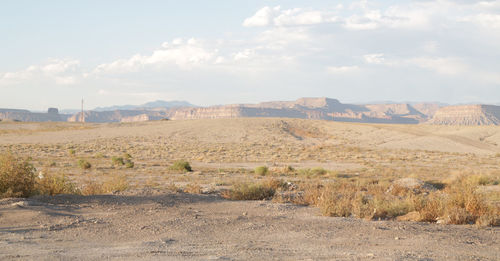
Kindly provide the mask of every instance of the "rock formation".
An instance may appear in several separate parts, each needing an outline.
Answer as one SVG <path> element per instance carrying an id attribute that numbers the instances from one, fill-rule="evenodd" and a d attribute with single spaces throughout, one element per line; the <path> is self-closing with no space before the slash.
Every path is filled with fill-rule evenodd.
<path id="1" fill-rule="evenodd" d="M 338 99 L 322 98 L 303 98 L 293 101 L 280 101 L 264 102 L 257 104 L 239 104 L 203 107 L 169 107 L 139 108 L 124 110 L 96 111 L 84 111 L 84 118 L 86 122 L 131 122 L 167 119 L 177 120 L 198 119 L 234 118 L 249 117 L 276 117 L 310 119 L 314 119 L 349 122 L 380 123 L 415 124 L 424 122 L 430 118 L 427 114 L 408 104 L 373 104 L 365 105 L 343 104 Z M 19 110 L 0 112 L 0 119 L 7 118 L 23 121 L 64 121 L 77 122 L 82 118 L 81 111 L 71 116 L 59 114 L 57 109 L 51 107 L 46 114 L 38 114 L 27 111 Z M 150 105 L 157 105 L 161 102 L 155 102 Z"/>
<path id="2" fill-rule="evenodd" d="M 131 110 L 117 110 L 113 111 L 105 111 L 101 112 L 93 111 L 85 111 L 84 116 L 85 122 L 95 122 L 99 123 L 110 122 L 120 122 L 124 121 L 128 122 L 135 121 L 146 121 L 148 120 L 168 118 L 166 112 L 160 111 Z M 68 122 L 76 122 L 80 121 L 81 117 L 81 112 L 75 114 L 68 118 Z"/>
<path id="3" fill-rule="evenodd" d="M 464 105 L 460 106 L 450 106 L 444 107 L 440 109 L 436 112 L 434 116 L 428 123 L 438 125 L 467 125 L 471 126 L 476 125 L 500 125 L 500 106 L 490 105 Z"/>
<path id="4" fill-rule="evenodd" d="M 48 113 L 34 113 L 27 110 L 5 109 L 0 109 L 0 120 L 22 121 L 25 122 L 50 122 L 48 121 L 55 122 L 65 121 L 70 116 L 63 114 L 59 114 L 57 109 L 52 108 L 48 110 Z"/>

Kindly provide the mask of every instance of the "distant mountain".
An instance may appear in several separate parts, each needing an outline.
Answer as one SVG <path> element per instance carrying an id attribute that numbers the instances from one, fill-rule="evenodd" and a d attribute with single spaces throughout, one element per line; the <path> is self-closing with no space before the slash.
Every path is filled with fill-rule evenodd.
<path id="1" fill-rule="evenodd" d="M 186 101 L 168 101 L 158 100 L 139 105 L 118 105 L 107 107 L 98 107 L 93 110 L 96 111 L 105 111 L 126 110 L 150 109 L 155 108 L 170 108 L 191 107 L 198 107 Z"/>

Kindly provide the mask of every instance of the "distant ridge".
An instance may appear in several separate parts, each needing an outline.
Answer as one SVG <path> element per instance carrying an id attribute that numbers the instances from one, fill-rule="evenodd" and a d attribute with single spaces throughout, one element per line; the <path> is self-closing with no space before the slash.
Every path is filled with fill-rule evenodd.
<path id="1" fill-rule="evenodd" d="M 169 108 L 192 107 L 198 107 L 186 101 L 169 101 L 157 100 L 155 101 L 150 102 L 140 105 L 117 105 L 106 107 L 98 107 L 92 110 L 95 111 L 105 111 L 126 110 L 141 110 L 145 109 L 162 108 Z"/>
<path id="2" fill-rule="evenodd" d="M 490 105 L 459 105 L 457 106 L 449 106 L 441 108 L 437 111 L 432 119 L 427 123 L 437 125 L 464 125 L 468 126 L 489 125 L 500 125 L 500 106 Z"/>

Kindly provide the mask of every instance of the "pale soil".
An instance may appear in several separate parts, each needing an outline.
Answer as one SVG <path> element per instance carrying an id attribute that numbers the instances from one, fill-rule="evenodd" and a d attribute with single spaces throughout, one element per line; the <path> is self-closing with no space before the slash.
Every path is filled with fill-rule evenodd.
<path id="1" fill-rule="evenodd" d="M 17 155 L 31 157 L 37 169 L 45 173 L 64 173 L 77 183 L 89 179 L 102 179 L 115 175 L 125 176 L 132 188 L 118 195 L 84 196 L 64 196 L 33 198 L 23 201 L 9 199 L 0 202 L 0 259 L 46 260 L 61 259 L 175 259 L 266 260 L 270 259 L 307 260 L 327 259 L 356 260 L 363 259 L 398 260 L 497 260 L 500 255 L 500 229 L 387 221 L 374 221 L 321 217 L 317 209 L 262 201 L 226 201 L 215 194 L 205 195 L 169 194 L 171 185 L 182 187 L 192 184 L 200 185 L 207 192 L 217 192 L 235 182 L 244 181 L 258 181 L 267 178 L 254 175 L 251 169 L 265 164 L 272 170 L 291 166 L 297 169 L 323 167 L 330 172 L 320 177 L 292 176 L 275 171 L 277 177 L 292 182 L 327 182 L 340 178 L 392 180 L 407 177 L 441 181 L 465 174 L 484 174 L 495 180 L 500 180 L 500 127 L 457 127 L 441 126 L 361 124 L 289 119 L 226 119 L 110 124 L 50 123 L 0 123 L 0 152 L 10 151 Z M 133 169 L 113 166 L 110 157 L 130 153 L 135 164 Z M 188 159 L 195 171 L 190 173 L 171 172 L 168 168 L 177 159 Z M 489 184 L 480 189 L 493 201 L 500 202 L 500 185 Z M 76 162 L 80 157 L 92 163 L 90 171 L 78 169 Z"/>
<path id="2" fill-rule="evenodd" d="M 166 194 L 157 191 L 144 190 L 130 192 L 126 195 L 38 197 L 26 200 L 4 200 L 0 202 L 0 259 L 43 260 L 72 260 L 76 259 L 95 260 L 291 260 L 358 260 L 362 259 L 387 260 L 497 260 L 500 252 L 500 228 L 478 228 L 471 226 L 459 226 L 387 221 L 369 221 L 347 218 L 319 217 L 316 209 L 305 207 L 261 201 L 226 201 L 214 195 Z"/>

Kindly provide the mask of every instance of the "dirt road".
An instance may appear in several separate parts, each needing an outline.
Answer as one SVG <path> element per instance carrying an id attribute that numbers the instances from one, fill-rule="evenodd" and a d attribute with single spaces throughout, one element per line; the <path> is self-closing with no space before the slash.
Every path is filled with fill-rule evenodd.
<path id="1" fill-rule="evenodd" d="M 226 201 L 215 195 L 169 194 L 148 189 L 143 189 L 119 195 L 42 197 L 27 199 L 5 199 L 0 202 L 0 259 L 27 260 L 106 260 L 333 260 L 498 260 L 500 253 L 500 228 L 479 228 L 472 226 L 459 226 L 404 222 L 378 221 L 369 221 L 347 218 L 320 217 L 314 208 L 260 201 Z"/>

